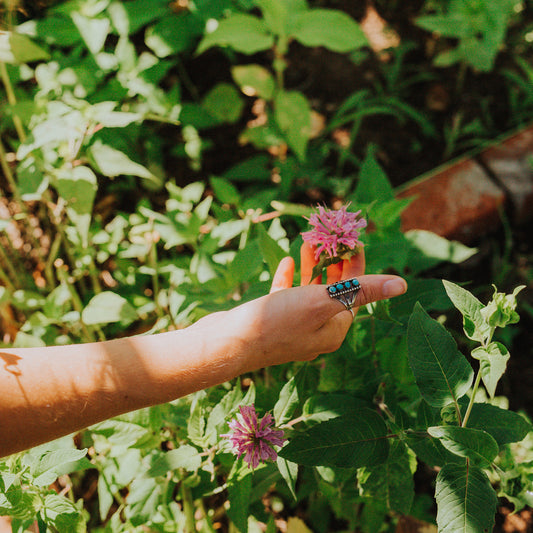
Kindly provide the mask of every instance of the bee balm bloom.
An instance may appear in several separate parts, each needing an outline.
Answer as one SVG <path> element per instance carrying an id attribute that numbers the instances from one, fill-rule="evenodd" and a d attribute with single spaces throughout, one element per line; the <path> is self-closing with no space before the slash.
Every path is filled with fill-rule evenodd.
<path id="1" fill-rule="evenodd" d="M 230 439 L 233 446 L 233 453 L 240 457 L 244 455 L 244 461 L 252 468 L 256 468 L 260 463 L 269 460 L 275 461 L 278 455 L 273 446 L 282 446 L 285 440 L 283 431 L 275 428 L 273 416 L 267 413 L 262 419 L 258 419 L 254 405 L 250 406 L 241 406 L 237 418 L 232 420 L 229 424 L 232 433 L 221 436 Z"/>
<path id="2" fill-rule="evenodd" d="M 358 218 L 361 212 L 360 210 L 354 213 L 346 211 L 348 206 L 344 206 L 338 210 L 330 210 L 318 205 L 318 213 L 314 213 L 307 219 L 313 228 L 309 231 L 302 233 L 303 240 L 315 246 L 316 248 L 315 256 L 317 260 L 324 251 L 330 259 L 341 255 L 349 250 L 353 250 L 362 244 L 359 240 L 361 230 L 367 226 L 367 221 L 363 218 Z"/>

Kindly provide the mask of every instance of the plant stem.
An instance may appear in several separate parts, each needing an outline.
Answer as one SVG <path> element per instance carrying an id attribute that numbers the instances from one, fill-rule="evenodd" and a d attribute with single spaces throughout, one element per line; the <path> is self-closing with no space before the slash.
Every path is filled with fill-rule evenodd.
<path id="1" fill-rule="evenodd" d="M 21 289 L 25 288 L 25 284 L 22 281 L 18 274 L 17 270 L 14 266 L 11 260 L 7 254 L 4 250 L 2 246 L 0 246 L 0 261 L 6 266 L 8 271 L 11 278 L 18 286 Z"/>
<path id="2" fill-rule="evenodd" d="M 478 371 L 472 391 L 472 392 L 469 404 L 463 420 L 461 426 L 461 427 L 465 427 L 469 418 L 474 403 L 475 397 L 481 381 L 481 370 L 478 370 Z"/>
<path id="3" fill-rule="evenodd" d="M 196 533 L 196 527 L 194 515 L 194 506 L 191 491 L 182 481 L 180 489 L 182 500 L 183 509 L 185 514 L 186 520 L 186 533 Z"/>
<path id="4" fill-rule="evenodd" d="M 6 93 L 8 101 L 11 106 L 15 106 L 17 102 L 16 98 L 6 65 L 4 62 L 0 62 L 0 74 Z M 12 117 L 16 132 L 21 142 L 23 142 L 26 140 L 26 136 L 22 122 L 19 116 L 13 111 Z"/>
<path id="5" fill-rule="evenodd" d="M 152 277 L 152 285 L 154 294 L 154 298 L 156 305 L 156 311 L 159 318 L 163 318 L 165 315 L 165 313 L 161 306 L 159 299 L 159 289 L 158 268 L 157 247 L 156 249 L 157 244 L 158 236 L 153 228 L 153 223 L 152 225 L 152 230 L 150 234 L 151 245 L 149 250 L 148 259 L 149 265 L 153 272 Z"/>

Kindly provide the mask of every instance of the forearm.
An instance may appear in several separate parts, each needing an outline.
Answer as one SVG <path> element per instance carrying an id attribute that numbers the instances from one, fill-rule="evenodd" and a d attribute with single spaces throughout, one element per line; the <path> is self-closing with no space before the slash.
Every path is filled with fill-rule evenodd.
<path id="1" fill-rule="evenodd" d="M 0 393 L 3 397 L 0 407 L 0 457 L 84 428 L 92 424 L 129 411 L 169 401 L 196 391 L 228 380 L 241 373 L 240 361 L 233 354 L 232 343 L 215 332 L 193 327 L 184 330 L 149 336 L 120 339 L 100 343 L 31 349 L 2 349 L 0 355 L 4 363 L 0 367 Z"/>

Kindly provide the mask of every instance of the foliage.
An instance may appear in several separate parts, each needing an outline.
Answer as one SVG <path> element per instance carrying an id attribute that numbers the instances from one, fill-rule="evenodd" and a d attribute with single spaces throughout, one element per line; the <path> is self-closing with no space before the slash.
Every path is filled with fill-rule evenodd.
<path id="1" fill-rule="evenodd" d="M 486 305 L 460 286 L 429 277 L 429 270 L 444 262 L 461 263 L 477 251 L 425 231 L 401 232 L 399 216 L 409 201 L 399 200 L 379 160 L 380 146 L 357 144 L 365 120 L 390 116 L 400 124 L 414 124 L 422 139 L 445 139 L 449 154 L 469 132 L 455 131 L 447 138 L 407 95 L 429 77 L 410 72 L 406 59 L 410 46 L 391 51 L 392 63 L 382 63 L 372 87 L 358 88 L 328 115 L 324 129 L 316 131 L 312 123 L 324 110 L 291 80 L 294 50 L 321 47 L 356 64 L 368 53 L 368 43 L 359 23 L 342 11 L 302 0 L 241 0 L 170 2 L 163 0 L 83 0 L 25 7 L 33 15 L 0 35 L 0 70 L 6 98 L 0 123 L 0 158 L 7 186 L 2 196 L 13 217 L 0 220 L 0 306 L 17 316 L 16 346 L 38 346 L 102 340 L 124 334 L 152 333 L 185 327 L 204 315 L 265 294 L 279 260 L 288 253 L 296 259 L 313 190 L 321 199 L 349 201 L 373 223 L 365 238 L 369 273 L 396 272 L 409 278 L 408 294 L 361 310 L 341 349 L 311 363 L 272 368 L 178 400 L 103 422 L 83 432 L 0 461 L 0 513 L 13 517 L 13 531 L 26 531 L 36 519 L 40 530 L 54 532 L 211 531 L 228 524 L 240 531 L 275 530 L 275 518 L 294 516 L 303 509 L 314 531 L 328 531 L 337 526 L 366 532 L 392 530 L 399 514 L 412 514 L 431 521 L 421 495 L 415 493 L 413 475 L 417 468 L 436 476 L 437 522 L 442 531 L 480 531 L 492 527 L 497 494 L 508 498 L 518 509 L 531 502 L 532 465 L 526 459 L 533 445 L 526 437 L 531 426 L 525 417 L 503 408 L 496 389 L 511 355 L 495 331 L 517 321 L 516 295 L 497 293 Z M 449 2 L 436 13 L 418 18 L 420 26 L 459 40 L 447 63 L 459 62 L 490 71 L 513 18 L 505 3 Z M 228 443 L 219 438 L 241 406 L 255 404 L 260 414 L 271 412 L 290 438 L 276 463 L 261 465 L 253 472 L 231 454 Z M 207 163 L 218 129 L 246 144 L 227 167 Z M 515 95 L 527 93 L 528 64 L 504 71 L 512 87 L 509 97 L 521 117 L 531 116 L 531 101 Z M 450 300 L 462 315 L 469 359 L 458 350 L 454 336 L 433 316 L 450 311 Z M 207 76 L 200 91 L 187 69 L 196 61 L 221 64 L 225 75 Z M 332 142 L 333 134 L 349 127 L 347 146 Z M 493 21 L 496 33 L 477 35 L 484 20 Z M 84 498 L 86 483 L 96 483 L 97 499 Z M 464 512 L 474 523 L 456 526 Z M 453 34 L 443 30 L 457 19 Z"/>

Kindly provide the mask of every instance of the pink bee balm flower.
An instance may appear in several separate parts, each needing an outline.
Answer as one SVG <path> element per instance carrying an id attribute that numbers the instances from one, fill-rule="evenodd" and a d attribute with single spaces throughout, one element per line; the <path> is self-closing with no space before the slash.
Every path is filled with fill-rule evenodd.
<path id="1" fill-rule="evenodd" d="M 233 433 L 220 436 L 230 439 L 233 446 L 233 453 L 240 458 L 244 453 L 244 461 L 252 468 L 256 468 L 260 463 L 269 460 L 275 461 L 277 458 L 277 453 L 272 446 L 282 446 L 285 440 L 283 431 L 274 428 L 274 418 L 268 412 L 263 418 L 259 420 L 254 405 L 239 407 L 240 414 L 228 424 Z"/>
<path id="2" fill-rule="evenodd" d="M 319 213 L 313 213 L 308 220 L 313 229 L 302 233 L 303 240 L 317 247 L 315 254 L 317 260 L 323 251 L 331 258 L 336 257 L 339 251 L 343 252 L 347 249 L 353 250 L 362 244 L 359 240 L 361 230 L 367 226 L 367 221 L 363 218 L 358 218 L 361 212 L 360 210 L 354 213 L 346 211 L 349 204 L 338 210 L 329 210 L 321 206 L 318 206 Z"/>

